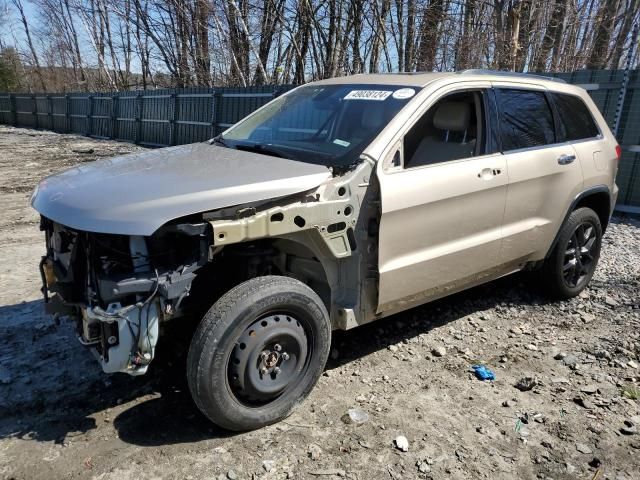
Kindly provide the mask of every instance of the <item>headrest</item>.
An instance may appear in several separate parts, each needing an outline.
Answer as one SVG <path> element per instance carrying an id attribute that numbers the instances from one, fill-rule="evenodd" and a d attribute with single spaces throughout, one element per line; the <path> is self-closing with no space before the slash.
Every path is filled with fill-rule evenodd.
<path id="1" fill-rule="evenodd" d="M 361 123 L 363 128 L 368 129 L 366 130 L 373 129 L 371 130 L 378 129 L 384 122 L 384 112 L 382 108 L 365 108 L 362 113 Z"/>
<path id="2" fill-rule="evenodd" d="M 470 104 L 462 102 L 446 101 L 441 104 L 437 109 L 434 115 L 433 121 L 434 127 L 440 130 L 457 131 L 464 131 L 468 129 L 470 120 Z"/>

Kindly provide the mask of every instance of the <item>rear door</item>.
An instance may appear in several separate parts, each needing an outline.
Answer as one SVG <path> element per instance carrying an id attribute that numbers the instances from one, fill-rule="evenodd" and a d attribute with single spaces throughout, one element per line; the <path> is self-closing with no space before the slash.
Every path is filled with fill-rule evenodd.
<path id="1" fill-rule="evenodd" d="M 556 130 L 557 117 L 554 112 L 549 95 L 542 87 L 506 84 L 494 84 L 498 108 L 501 149 L 504 154 L 509 178 L 503 227 L 504 238 L 500 253 L 501 263 L 512 263 L 516 266 L 523 266 L 526 262 L 543 258 L 557 232 L 571 202 L 582 189 L 583 174 L 572 143 L 560 142 Z"/>

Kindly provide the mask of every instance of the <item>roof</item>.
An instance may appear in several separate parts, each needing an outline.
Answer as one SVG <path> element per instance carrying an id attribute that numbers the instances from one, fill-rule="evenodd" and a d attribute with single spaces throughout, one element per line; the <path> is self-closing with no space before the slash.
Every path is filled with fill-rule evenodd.
<path id="1" fill-rule="evenodd" d="M 342 84 L 380 84 L 406 86 L 422 87 L 435 80 L 456 74 L 449 72 L 418 72 L 414 73 L 403 72 L 399 73 L 362 74 L 338 77 L 318 81 L 312 83 L 321 85 Z"/>
<path id="2" fill-rule="evenodd" d="M 548 81 L 560 83 L 567 83 L 560 79 L 533 74 L 515 72 L 474 69 L 455 72 L 411 72 L 368 74 L 359 74 L 332 78 L 318 81 L 312 83 L 321 85 L 340 84 L 379 84 L 422 87 L 436 80 L 448 77 L 458 77 L 462 75 L 470 77 L 480 77 L 486 80 L 513 79 L 525 79 L 531 81 Z"/>

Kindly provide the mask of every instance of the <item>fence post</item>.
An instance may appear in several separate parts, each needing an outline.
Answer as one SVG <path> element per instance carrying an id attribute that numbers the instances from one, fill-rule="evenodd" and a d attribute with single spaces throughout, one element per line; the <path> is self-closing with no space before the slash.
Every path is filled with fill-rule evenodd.
<path id="1" fill-rule="evenodd" d="M 629 72 L 631 68 L 631 65 L 638 36 L 638 31 L 640 27 L 638 23 L 636 23 L 632 33 L 631 45 L 628 54 L 627 61 L 625 66 L 622 84 L 619 92 L 614 121 L 613 133 L 616 138 L 618 137 L 620 122 L 625 101 L 629 78 Z"/>
<path id="2" fill-rule="evenodd" d="M 214 89 L 212 95 L 211 115 L 212 133 L 212 138 L 217 136 L 218 122 L 218 102 L 221 97 L 220 91 Z"/>
<path id="3" fill-rule="evenodd" d="M 88 105 L 87 122 L 87 131 L 85 135 L 87 136 L 91 136 L 92 132 L 93 122 L 93 111 L 94 105 L 93 96 L 89 94 L 87 98 L 89 103 Z"/>
<path id="4" fill-rule="evenodd" d="M 178 107 L 178 99 L 177 90 L 173 90 L 173 92 L 170 96 L 169 110 L 168 114 L 169 126 L 169 134 L 168 145 L 172 146 L 176 144 L 175 135 L 176 116 L 176 112 Z"/>
<path id="5" fill-rule="evenodd" d="M 142 113 L 142 95 L 139 90 L 136 94 L 135 117 L 136 128 L 135 137 L 135 144 L 139 144 L 141 139 Z"/>
<path id="6" fill-rule="evenodd" d="M 70 98 L 69 94 L 65 94 L 65 112 L 64 110 L 65 118 L 65 127 L 66 133 L 70 133 L 71 129 L 70 114 Z"/>
<path id="7" fill-rule="evenodd" d="M 38 110 L 37 105 L 37 101 L 36 96 L 34 93 L 32 96 L 31 94 L 32 106 L 32 114 L 34 118 L 34 124 L 35 124 L 34 128 L 37 129 L 39 128 Z"/>
<path id="8" fill-rule="evenodd" d="M 15 94 L 9 94 L 10 109 L 11 111 L 13 122 L 13 126 L 16 127 L 18 126 L 17 111 Z"/>
<path id="9" fill-rule="evenodd" d="M 118 139 L 118 118 L 119 102 L 119 98 L 117 94 L 112 96 L 111 111 L 111 139 Z"/>
<path id="10" fill-rule="evenodd" d="M 52 95 L 46 94 L 45 96 L 48 112 L 48 117 L 47 115 L 48 121 L 49 127 L 47 127 L 51 130 L 54 130 L 53 113 L 53 102 L 51 96 Z"/>

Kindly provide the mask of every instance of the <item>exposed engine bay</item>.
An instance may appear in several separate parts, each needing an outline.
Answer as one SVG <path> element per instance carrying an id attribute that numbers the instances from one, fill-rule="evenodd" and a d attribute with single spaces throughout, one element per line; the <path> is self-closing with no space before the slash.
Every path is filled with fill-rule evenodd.
<path id="1" fill-rule="evenodd" d="M 67 228 L 42 217 L 41 228 L 46 234 L 47 255 L 43 257 L 40 266 L 47 309 L 50 313 L 67 316 L 76 321 L 78 339 L 97 356 L 105 372 L 124 372 L 134 375 L 144 374 L 154 356 L 161 321 L 184 314 L 183 303 L 189 294 L 196 270 L 207 263 L 208 247 L 206 231 L 212 228 L 207 224 L 184 224 L 167 226 L 151 237 L 116 235 L 80 232 Z"/>

